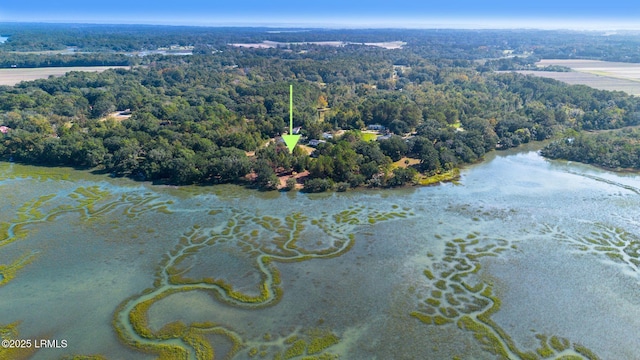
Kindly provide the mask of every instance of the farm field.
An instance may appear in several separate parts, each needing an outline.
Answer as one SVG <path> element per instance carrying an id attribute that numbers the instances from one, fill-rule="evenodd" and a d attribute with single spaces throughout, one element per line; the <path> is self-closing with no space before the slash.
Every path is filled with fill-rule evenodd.
<path id="1" fill-rule="evenodd" d="M 0 69 L 0 85 L 5 85 L 12 86 L 24 81 L 29 81 L 46 78 L 50 76 L 61 76 L 69 72 L 75 71 L 101 72 L 108 69 L 117 68 L 124 68 L 128 70 L 129 66 L 92 66 L 90 67 L 56 67 L 34 68 L 22 68 Z"/>
<path id="2" fill-rule="evenodd" d="M 566 72 L 540 71 L 524 70 L 514 71 L 521 74 L 551 78 L 557 80 L 573 85 L 585 85 L 596 89 L 614 91 L 623 91 L 632 95 L 640 95 L 640 82 L 636 81 L 617 78 L 578 71 Z"/>
<path id="3" fill-rule="evenodd" d="M 522 74 L 551 78 L 557 80 L 573 85 L 579 84 L 589 86 L 596 89 L 614 91 L 623 91 L 632 95 L 640 95 L 640 64 L 632 63 L 613 62 L 594 60 L 570 59 L 544 59 L 535 64 L 540 67 L 554 65 L 568 67 L 574 71 L 568 72 L 521 70 L 515 72 Z M 498 73 L 503 72 L 512 72 L 510 71 L 498 71 Z"/>
<path id="4" fill-rule="evenodd" d="M 627 80 L 633 80 L 640 81 L 640 64 L 632 63 L 613 62 L 594 60 L 566 59 L 545 59 L 535 64 L 538 66 L 543 66 L 556 65 L 568 67 L 576 71 Z"/>

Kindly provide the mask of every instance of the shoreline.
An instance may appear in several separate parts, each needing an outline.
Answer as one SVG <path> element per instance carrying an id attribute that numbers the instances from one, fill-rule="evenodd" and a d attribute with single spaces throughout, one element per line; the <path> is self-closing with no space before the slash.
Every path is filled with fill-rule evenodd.
<path id="1" fill-rule="evenodd" d="M 142 183 L 154 186 L 174 188 L 178 189 L 191 186 L 200 187 L 214 187 L 220 185 L 235 185 L 261 192 L 287 192 L 296 191 L 306 193 L 314 193 L 309 191 L 304 191 L 304 183 L 297 183 L 295 189 L 287 190 L 285 183 L 288 178 L 293 175 L 279 176 L 280 186 L 276 189 L 268 191 L 258 189 L 251 180 L 244 178 L 239 179 L 239 181 L 224 183 L 209 182 L 205 183 L 183 184 L 174 184 L 166 182 L 161 179 L 155 180 L 149 180 L 126 176 L 115 176 L 105 171 L 101 167 L 89 168 L 77 168 L 68 166 L 64 166 L 41 164 L 33 164 L 1 159 L 0 163 L 11 164 L 16 164 L 22 166 L 31 166 L 43 169 L 65 169 L 83 172 L 100 177 L 111 179 L 126 179 L 138 184 Z M 373 187 L 362 185 L 352 188 L 351 187 L 346 191 L 363 190 L 386 190 L 428 186 L 432 186 L 444 183 L 455 182 L 460 178 L 460 168 L 455 168 L 435 175 L 427 176 L 419 172 L 413 181 L 400 186 L 387 186 Z M 308 175 L 308 170 L 295 175 L 296 178 L 305 179 Z M 341 192 L 334 188 L 326 191 L 326 193 L 335 192 Z M 486 162 L 485 158 L 476 163 Z M 33 174 L 40 177 L 44 174 Z"/>

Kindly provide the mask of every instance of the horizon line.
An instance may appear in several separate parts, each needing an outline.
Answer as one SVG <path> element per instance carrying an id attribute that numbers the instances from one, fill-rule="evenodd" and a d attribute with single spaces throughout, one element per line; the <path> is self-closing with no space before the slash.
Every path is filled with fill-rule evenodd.
<path id="1" fill-rule="evenodd" d="M 98 20 L 94 19 L 78 20 L 74 19 L 16 20 L 8 20 L 0 19 L 0 24 L 41 24 L 64 25 L 129 25 L 152 26 L 230 28 L 273 28 L 296 29 L 351 29 L 355 30 L 360 29 L 436 30 L 546 30 L 569 31 L 640 31 L 640 22 L 615 22 L 603 21 L 595 22 L 576 19 L 572 21 L 565 20 L 561 23 L 556 21 L 541 22 L 523 19 L 507 21 L 503 19 L 485 19 L 484 21 L 476 19 L 457 19 L 453 21 L 446 20 L 437 22 L 429 21 L 408 20 L 400 23 L 399 20 L 378 22 L 373 19 L 368 19 L 364 21 L 336 21 L 332 22 L 320 21 L 309 21 L 303 22 L 281 21 L 260 22 L 247 20 L 221 21 L 196 19 L 189 21 L 184 19 L 116 20 L 112 19 Z"/>

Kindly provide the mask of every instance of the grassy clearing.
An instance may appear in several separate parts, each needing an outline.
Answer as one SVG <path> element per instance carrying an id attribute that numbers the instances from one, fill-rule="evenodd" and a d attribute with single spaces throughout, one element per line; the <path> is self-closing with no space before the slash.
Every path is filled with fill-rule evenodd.
<path id="1" fill-rule="evenodd" d="M 461 129 L 462 127 L 462 125 L 460 121 L 456 121 L 455 123 L 447 125 L 450 127 L 456 129 Z"/>
<path id="2" fill-rule="evenodd" d="M 367 132 L 363 132 L 361 133 L 363 141 L 375 141 L 379 135 L 378 133 Z"/>
<path id="3" fill-rule="evenodd" d="M 392 165 L 392 169 L 399 168 L 405 168 L 416 165 L 420 163 L 419 159 L 404 157 L 399 160 L 393 163 Z"/>
<path id="4" fill-rule="evenodd" d="M 297 146 L 301 148 L 303 150 L 309 155 L 311 155 L 312 152 L 316 150 L 312 147 L 306 145 L 298 144 Z"/>

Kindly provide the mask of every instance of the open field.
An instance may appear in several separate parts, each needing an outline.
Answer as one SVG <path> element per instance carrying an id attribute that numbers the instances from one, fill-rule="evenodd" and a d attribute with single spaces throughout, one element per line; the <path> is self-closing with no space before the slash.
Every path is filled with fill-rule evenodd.
<path id="1" fill-rule="evenodd" d="M 554 59 L 545 59 L 535 64 L 541 66 L 556 65 L 568 67 L 576 71 L 615 78 L 640 81 L 640 64 L 632 63 L 612 62 L 593 60 L 572 60 L 562 59 L 558 60 Z"/>
<path id="2" fill-rule="evenodd" d="M 640 64 L 633 63 L 611 62 L 595 60 L 569 59 L 545 59 L 535 64 L 540 67 L 552 65 L 563 66 L 574 70 L 570 72 L 536 71 L 524 70 L 515 72 L 527 75 L 532 75 L 550 78 L 574 85 L 579 84 L 589 86 L 597 89 L 613 91 L 623 91 L 632 95 L 640 96 Z"/>
<path id="3" fill-rule="evenodd" d="M 292 45 L 306 45 L 308 44 L 322 46 L 327 46 L 342 47 L 348 45 L 361 45 L 378 47 L 386 49 L 400 49 L 407 43 L 400 41 L 380 42 L 372 43 L 345 42 L 341 41 L 328 41 L 306 42 L 284 42 L 266 41 L 266 40 L 260 43 L 234 43 L 228 44 L 235 47 L 248 48 L 258 48 L 265 49 L 269 48 L 286 47 Z"/>
<path id="4" fill-rule="evenodd" d="M 527 75 L 532 75 L 550 78 L 574 85 L 580 84 L 589 86 L 596 89 L 615 91 L 623 91 L 629 94 L 638 96 L 640 93 L 640 82 L 636 81 L 622 79 L 582 72 L 575 71 L 569 72 L 563 72 L 541 71 L 521 70 L 523 71 L 515 71 L 515 72 Z"/>
<path id="5" fill-rule="evenodd" d="M 129 66 L 93 66 L 89 67 L 57 67 L 35 68 L 22 68 L 0 69 L 0 85 L 7 85 L 12 86 L 24 81 L 29 81 L 46 78 L 50 76 L 61 76 L 72 71 L 79 71 L 100 72 L 114 68 L 120 68 L 129 69 Z"/>

